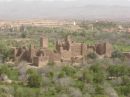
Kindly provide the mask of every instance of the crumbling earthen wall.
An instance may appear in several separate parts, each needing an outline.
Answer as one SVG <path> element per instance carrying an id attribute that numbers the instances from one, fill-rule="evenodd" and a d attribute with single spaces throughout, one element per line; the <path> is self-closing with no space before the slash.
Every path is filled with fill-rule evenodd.
<path id="1" fill-rule="evenodd" d="M 61 54 L 59 53 L 52 53 L 49 57 L 49 61 L 52 62 L 61 62 Z"/>
<path id="2" fill-rule="evenodd" d="M 82 63 L 84 60 L 86 55 L 88 55 L 90 53 L 95 53 L 99 56 L 107 57 L 111 57 L 112 51 L 112 45 L 109 43 L 102 43 L 94 45 L 87 45 L 83 43 L 78 43 L 71 41 L 71 39 L 72 38 L 68 37 L 63 41 L 57 41 L 56 44 L 56 51 L 50 51 L 48 48 L 48 38 L 42 37 L 40 40 L 40 44 L 41 48 L 39 49 L 37 49 L 33 46 L 32 45 L 28 48 L 25 47 L 21 48 L 13 48 L 13 56 L 15 61 L 21 61 L 23 60 L 31 63 L 36 66 L 43 66 L 47 64 L 47 63 L 51 61 L 52 62 L 61 62 L 78 63 Z"/>
<path id="3" fill-rule="evenodd" d="M 29 51 L 28 54 L 29 52 L 28 57 L 29 55 L 28 59 L 27 57 L 28 61 L 32 62 L 33 60 L 33 58 L 36 54 L 36 50 L 34 46 L 32 45 L 30 45 Z"/>
<path id="4" fill-rule="evenodd" d="M 87 45 L 87 54 L 94 53 L 96 52 L 96 49 L 94 45 Z"/>
<path id="5" fill-rule="evenodd" d="M 82 44 L 80 43 L 74 43 L 70 45 L 71 53 L 73 57 L 79 56 L 82 55 Z"/>
<path id="6" fill-rule="evenodd" d="M 49 57 L 45 56 L 39 56 L 41 57 L 36 56 L 34 57 L 33 58 L 33 65 L 36 66 L 42 67 L 43 66 L 47 64 L 48 62 Z"/>
<path id="7" fill-rule="evenodd" d="M 88 51 L 87 47 L 88 46 L 82 43 L 81 46 L 81 52 L 82 56 L 85 56 L 87 53 L 87 49 Z"/>
<path id="8" fill-rule="evenodd" d="M 33 62 L 32 62 L 34 66 L 39 66 L 39 57 L 38 56 L 34 56 L 33 58 Z"/>
<path id="9" fill-rule="evenodd" d="M 72 52 L 65 50 L 64 49 L 61 53 L 61 59 L 63 62 L 67 61 L 71 61 L 71 56 L 72 58 L 71 53 Z"/>

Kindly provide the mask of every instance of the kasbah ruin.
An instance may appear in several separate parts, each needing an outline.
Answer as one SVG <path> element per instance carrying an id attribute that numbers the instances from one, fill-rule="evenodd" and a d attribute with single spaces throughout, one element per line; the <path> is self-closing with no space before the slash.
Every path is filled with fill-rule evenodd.
<path id="1" fill-rule="evenodd" d="M 60 63 L 67 64 L 65 63 L 74 64 L 79 64 L 84 63 L 85 59 L 86 56 L 91 53 L 95 53 L 99 58 L 110 58 L 112 54 L 112 46 L 109 42 L 103 43 L 92 45 L 87 45 L 84 43 L 79 43 L 72 41 L 70 36 L 67 36 L 65 39 L 56 41 L 56 50 L 54 51 L 49 50 L 48 47 L 48 38 L 44 36 L 40 38 L 40 49 L 35 47 L 31 45 L 30 46 L 29 48 L 25 47 L 19 48 L 13 48 L 13 58 L 14 62 L 26 61 L 30 63 L 33 66 L 40 67 L 45 66 L 49 62 L 53 62 L 57 64 L 62 64 Z"/>

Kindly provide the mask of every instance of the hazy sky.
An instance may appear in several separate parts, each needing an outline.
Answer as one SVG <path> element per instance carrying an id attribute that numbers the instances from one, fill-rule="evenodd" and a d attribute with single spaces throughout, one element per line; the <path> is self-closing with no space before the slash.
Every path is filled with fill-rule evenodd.
<path id="1" fill-rule="evenodd" d="M 70 3 L 79 2 L 76 4 L 82 5 L 80 4 L 84 5 L 84 4 L 88 5 L 86 4 L 91 5 L 115 5 L 126 6 L 130 6 L 130 0 L 0 0 L 2 2 L 12 2 L 16 1 L 14 2 L 28 1 L 28 2 L 33 1 L 38 1 L 36 2 L 41 1 L 55 2 L 58 1 L 56 2 L 61 1 L 59 2 L 63 1 L 70 2 Z"/>
<path id="2" fill-rule="evenodd" d="M 83 18 L 87 19 L 91 18 L 96 19 L 100 18 L 105 19 L 115 19 L 130 20 L 130 0 L 0 0 L 0 19 L 14 19 L 33 18 L 71 18 L 80 19 L 78 18 L 85 19 Z"/>

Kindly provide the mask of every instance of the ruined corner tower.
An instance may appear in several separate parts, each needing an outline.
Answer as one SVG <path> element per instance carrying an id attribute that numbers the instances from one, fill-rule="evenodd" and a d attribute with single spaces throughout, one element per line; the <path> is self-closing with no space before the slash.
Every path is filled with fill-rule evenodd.
<path id="1" fill-rule="evenodd" d="M 48 38 L 44 36 L 43 35 L 40 39 L 40 47 L 43 48 L 48 48 Z"/>
<path id="2" fill-rule="evenodd" d="M 108 58 L 110 58 L 113 50 L 112 46 L 109 42 L 105 42 L 105 43 L 96 44 L 96 53 L 99 55 L 103 55 Z"/>

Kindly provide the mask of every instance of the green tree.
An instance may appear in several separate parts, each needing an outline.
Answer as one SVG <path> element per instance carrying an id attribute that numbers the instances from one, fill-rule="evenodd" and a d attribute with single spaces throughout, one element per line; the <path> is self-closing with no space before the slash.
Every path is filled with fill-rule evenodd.
<path id="1" fill-rule="evenodd" d="M 69 76 L 73 77 L 73 76 L 76 72 L 76 68 L 75 68 L 72 66 L 64 66 L 62 69 L 62 71 L 67 75 L 65 76 Z"/>
<path id="2" fill-rule="evenodd" d="M 26 38 L 27 36 L 28 35 L 24 32 L 21 33 L 21 38 Z"/>
<path id="3" fill-rule="evenodd" d="M 93 73 L 93 81 L 96 83 L 101 83 L 105 80 L 105 76 L 104 71 L 102 67 L 100 65 L 96 64 L 97 65 L 92 65 L 90 68 L 90 69 Z"/>
<path id="4" fill-rule="evenodd" d="M 101 66 L 97 64 L 96 65 L 92 65 L 90 68 L 90 70 L 94 72 L 95 73 L 103 71 L 102 70 Z"/>
<path id="5" fill-rule="evenodd" d="M 92 83 L 93 81 L 93 73 L 91 71 L 87 70 L 86 70 L 84 71 L 83 72 L 82 78 L 85 82 Z"/>
<path id="6" fill-rule="evenodd" d="M 105 79 L 104 73 L 102 72 L 97 72 L 99 73 L 95 73 L 94 76 L 93 81 L 96 83 L 103 83 Z"/>
<path id="7" fill-rule="evenodd" d="M 108 71 L 110 76 L 114 76 L 117 77 L 121 76 L 129 74 L 128 73 L 128 69 L 126 65 L 126 67 L 122 65 L 111 65 L 110 67 L 109 65 Z"/>
<path id="8" fill-rule="evenodd" d="M 2 41 L 0 41 L 0 53 L 3 57 L 3 61 L 4 63 L 6 59 L 11 57 L 11 51 L 10 47 L 8 47 L 7 43 L 6 43 Z"/>
<path id="9" fill-rule="evenodd" d="M 41 75 L 35 70 L 29 70 L 28 73 L 29 74 L 28 79 L 28 85 L 31 87 L 36 87 L 36 88 L 40 87 L 42 79 Z"/>

